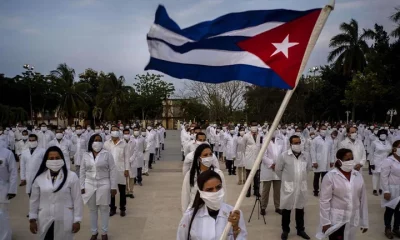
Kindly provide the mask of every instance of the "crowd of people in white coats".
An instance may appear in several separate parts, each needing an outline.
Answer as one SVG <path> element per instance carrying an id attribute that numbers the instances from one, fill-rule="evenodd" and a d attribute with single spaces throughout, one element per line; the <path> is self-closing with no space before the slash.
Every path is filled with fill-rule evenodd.
<path id="1" fill-rule="evenodd" d="M 319 198 L 320 206 L 320 223 L 315 236 L 319 239 L 342 240 L 354 240 L 358 229 L 363 233 L 367 232 L 369 226 L 367 198 L 380 196 L 382 208 L 386 208 L 383 216 L 384 230 L 383 234 L 389 239 L 400 236 L 400 126 L 396 128 L 388 124 L 354 124 L 317 122 L 302 124 L 280 124 L 274 132 L 252 184 L 253 194 L 261 198 L 261 215 L 266 215 L 271 185 L 273 189 L 274 208 L 275 213 L 281 215 L 282 239 L 289 239 L 291 210 L 294 210 L 297 235 L 304 239 L 310 239 L 305 229 L 304 214 L 308 191 L 307 176 L 309 172 L 314 171 L 313 190 L 314 196 Z M 181 128 L 181 138 L 183 167 L 182 171 L 184 176 L 181 199 L 183 216 L 178 229 L 177 239 L 219 239 L 228 221 L 232 222 L 232 226 L 227 239 L 247 239 L 246 225 L 241 211 L 232 212 L 233 207 L 225 203 L 227 191 L 224 173 L 220 165 L 224 163 L 228 174 L 236 176 L 238 185 L 244 184 L 254 164 L 265 137 L 269 130 L 269 123 L 261 125 L 254 121 L 249 124 L 210 124 L 202 128 L 194 123 L 182 123 Z M 364 179 L 365 171 L 372 175 L 373 191 L 367 194 Z M 246 197 L 251 197 L 251 186 L 247 192 Z"/>
<path id="2" fill-rule="evenodd" d="M 65 128 L 50 129 L 43 123 L 30 129 L 20 124 L 11 128 L 0 128 L 0 240 L 12 240 L 12 231 L 9 221 L 8 203 L 17 195 L 18 182 L 18 171 L 21 180 L 19 186 L 25 186 L 25 192 L 29 197 L 29 220 L 30 231 L 43 240 L 74 240 L 74 234 L 79 231 L 83 213 L 83 204 L 86 204 L 90 212 L 90 230 L 92 234 L 91 240 L 97 240 L 99 235 L 98 224 L 101 229 L 101 240 L 107 240 L 109 218 L 117 213 L 117 204 L 114 198 L 119 191 L 119 212 L 121 217 L 126 216 L 127 198 L 134 198 L 133 189 L 135 184 L 142 186 L 142 175 L 149 176 L 149 171 L 156 160 L 160 160 L 166 135 L 165 130 L 161 124 L 152 124 L 142 129 L 138 124 L 126 125 L 121 124 L 113 125 L 107 124 L 96 126 L 94 130 L 89 126 L 83 127 L 79 125 Z"/>

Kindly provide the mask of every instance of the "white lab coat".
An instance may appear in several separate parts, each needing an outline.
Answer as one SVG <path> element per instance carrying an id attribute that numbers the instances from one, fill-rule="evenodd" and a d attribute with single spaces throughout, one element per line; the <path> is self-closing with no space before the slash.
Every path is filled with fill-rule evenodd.
<path id="1" fill-rule="evenodd" d="M 144 165 L 144 153 L 143 153 L 146 148 L 146 142 L 144 137 L 138 136 L 139 137 L 135 137 L 131 140 L 135 141 L 135 149 L 134 156 L 135 160 L 134 161 L 137 165 L 134 166 L 137 168 L 142 168 Z"/>
<path id="2" fill-rule="evenodd" d="M 211 127 L 210 130 L 210 144 L 214 144 L 213 145 L 217 143 L 218 142 L 217 140 L 217 136 L 216 129 L 215 127 Z"/>
<path id="3" fill-rule="evenodd" d="M 165 132 L 165 128 L 161 127 L 158 132 L 159 132 L 159 139 L 161 144 L 164 144 L 165 142 L 164 134 Z"/>
<path id="4" fill-rule="evenodd" d="M 8 205 L 10 201 L 7 196 L 9 194 L 17 194 L 17 189 L 18 169 L 13 153 L 9 150 L 0 146 L 0 227 L 0 240 L 11 240 L 12 236 L 12 231 L 9 219 L 8 209 Z"/>
<path id="5" fill-rule="evenodd" d="M 62 182 L 64 175 L 61 169 L 53 185 L 51 178 L 50 170 L 47 170 L 36 178 L 32 186 L 32 193 L 30 199 L 29 219 L 37 219 L 39 239 L 43 240 L 50 226 L 54 221 L 54 239 L 73 240 L 75 235 L 72 232 L 72 227 L 73 223 L 82 221 L 83 213 L 83 206 L 79 181 L 79 179 L 75 173 L 71 171 L 68 171 L 68 176 L 62 188 L 57 192 L 53 192 L 59 187 Z"/>
<path id="6" fill-rule="evenodd" d="M 289 150 L 289 146 L 290 146 L 289 142 L 289 138 L 290 138 L 288 134 L 277 134 L 276 141 L 278 145 L 279 143 L 282 147 L 282 150 L 285 151 Z"/>
<path id="7" fill-rule="evenodd" d="M 117 182 L 117 172 L 114 160 L 112 154 L 103 148 L 97 155 L 95 160 L 92 152 L 85 152 L 83 155 L 80 170 L 80 179 L 81 189 L 85 189 L 85 194 L 82 195 L 83 200 L 85 204 L 86 204 L 94 193 L 96 193 L 96 205 L 109 205 L 111 200 L 110 189 L 118 189 Z"/>
<path id="8" fill-rule="evenodd" d="M 309 159 L 310 158 L 308 153 L 301 153 L 297 159 L 291 149 L 282 153 L 279 157 L 277 163 L 275 167 L 275 171 L 278 176 L 282 181 L 280 195 L 280 208 L 288 210 L 297 209 L 301 209 L 305 207 L 308 187 L 307 184 L 307 175 L 310 170 L 311 172 L 311 167 Z"/>
<path id="9" fill-rule="evenodd" d="M 336 168 L 326 174 L 321 184 L 320 207 L 320 224 L 317 233 L 317 238 L 324 235 L 322 232 L 322 227 L 329 224 L 333 229 L 337 229 L 346 224 L 343 240 L 354 240 L 356 231 L 360 228 L 368 228 L 368 208 L 366 192 L 364 181 L 362 176 L 357 170 L 352 170 L 350 181 Z"/>
<path id="10" fill-rule="evenodd" d="M 253 166 L 259 152 L 261 148 L 261 141 L 260 134 L 257 134 L 255 142 L 252 133 L 248 133 L 244 135 L 243 139 L 245 147 L 244 164 L 246 169 L 250 170 Z"/>
<path id="11" fill-rule="evenodd" d="M 186 155 L 186 156 L 184 160 L 182 172 L 183 172 L 183 176 L 186 176 L 186 173 L 190 171 L 191 168 L 193 163 L 194 153 L 196 151 L 193 151 Z M 220 169 L 219 161 L 213 153 L 213 159 L 212 166 L 216 169 Z"/>
<path id="12" fill-rule="evenodd" d="M 348 138 L 344 138 L 346 139 L 339 143 L 339 149 L 345 148 L 348 149 L 352 150 L 353 155 L 355 163 L 358 164 L 365 165 L 366 159 L 366 153 L 365 148 L 361 140 L 358 139 L 353 142 Z"/>
<path id="13" fill-rule="evenodd" d="M 372 171 L 375 173 L 380 173 L 383 161 L 384 160 L 386 159 L 391 152 L 392 151 L 392 147 L 389 141 L 388 140 L 382 141 L 379 140 L 379 139 L 372 142 L 371 147 L 371 158 L 370 163 L 371 165 L 375 165 L 375 170 Z"/>
<path id="14" fill-rule="evenodd" d="M 57 139 L 54 139 L 48 143 L 48 147 L 55 146 L 59 147 L 62 150 L 67 168 L 69 171 L 71 164 L 70 157 L 74 155 L 73 150 L 73 146 L 70 140 L 66 139 L 61 139 L 60 143 Z"/>
<path id="15" fill-rule="evenodd" d="M 108 151 L 112 154 L 117 172 L 117 183 L 121 185 L 126 185 L 126 178 L 124 175 L 124 171 L 129 170 L 130 163 L 129 162 L 129 158 L 126 146 L 127 146 L 125 140 L 118 139 L 120 140 L 115 145 L 112 139 L 110 139 L 104 143 L 104 149 Z"/>
<path id="16" fill-rule="evenodd" d="M 43 148 L 47 150 L 48 146 L 49 147 L 48 143 L 53 139 L 55 138 L 55 134 L 52 131 L 48 130 L 44 132 L 43 131 L 39 131 L 37 134 L 38 138 L 38 147 Z"/>
<path id="17" fill-rule="evenodd" d="M 72 142 L 74 149 L 73 151 L 75 152 L 74 157 L 74 164 L 80 166 L 81 164 L 82 158 L 84 153 L 88 151 L 88 142 L 87 138 L 83 135 L 77 136 L 79 135 L 76 135 L 72 137 Z"/>
<path id="18" fill-rule="evenodd" d="M 386 201 L 383 197 L 381 203 L 383 208 L 389 202 L 399 197 L 400 197 L 400 162 L 392 155 L 384 160 L 382 164 L 381 172 L 380 176 L 381 180 L 381 186 L 383 193 L 390 193 L 392 198 L 388 201 Z"/>
<path id="19" fill-rule="evenodd" d="M 238 167 L 244 167 L 244 160 L 245 150 L 246 146 L 244 144 L 244 140 L 242 136 L 238 136 L 237 139 L 237 144 L 236 155 L 235 166 Z"/>
<path id="20" fill-rule="evenodd" d="M 182 213 L 185 213 L 188 209 L 192 207 L 194 199 L 198 190 L 197 181 L 197 174 L 195 175 L 194 180 L 194 185 L 192 188 L 190 185 L 190 171 L 188 171 L 185 176 L 182 187 L 181 198 Z M 222 171 L 218 169 L 214 169 L 215 172 L 219 174 L 222 180 L 222 186 L 225 191 L 224 202 L 227 198 L 227 190 L 223 172 Z"/>
<path id="21" fill-rule="evenodd" d="M 276 163 L 279 157 L 282 153 L 282 146 L 276 143 L 277 142 L 270 141 L 270 142 L 267 149 L 264 154 L 262 161 L 260 173 L 260 181 L 267 181 L 280 180 L 276 173 L 271 167 L 272 165 Z"/>
<path id="22" fill-rule="evenodd" d="M 225 131 L 221 130 L 219 134 L 219 152 L 222 152 L 224 155 L 225 158 L 226 145 L 225 147 L 225 140 L 227 133 Z"/>
<path id="23" fill-rule="evenodd" d="M 127 142 L 124 140 L 126 144 L 126 155 L 128 159 L 129 165 L 129 176 L 130 178 L 134 178 L 137 177 L 137 158 L 135 157 L 136 147 L 137 149 L 136 142 L 134 139 L 132 139 Z"/>
<path id="24" fill-rule="evenodd" d="M 148 154 L 153 153 L 153 154 L 155 153 L 156 143 L 156 135 L 155 131 L 152 130 L 150 131 L 147 130 L 146 139 L 147 149 L 146 147 L 146 152 L 150 153 Z"/>
<path id="25" fill-rule="evenodd" d="M 233 207 L 223 202 L 218 214 L 217 219 L 215 219 L 209 215 L 207 207 L 205 205 L 200 208 L 199 209 L 195 217 L 194 217 L 190 231 L 190 240 L 216 240 L 220 239 L 225 227 L 228 222 L 229 214 L 233 211 Z M 187 240 L 188 238 L 190 221 L 191 221 L 193 214 L 193 209 L 188 209 L 190 210 L 186 211 L 180 222 L 178 229 L 177 236 L 177 240 Z M 242 212 L 240 210 L 240 219 L 238 225 L 241 230 L 236 239 L 237 240 L 243 240 L 247 239 L 247 231 L 244 217 Z M 233 240 L 234 238 L 232 228 L 228 233 L 227 240 Z"/>
<path id="26" fill-rule="evenodd" d="M 28 148 L 22 152 L 20 162 L 20 176 L 21 180 L 26 180 L 26 193 L 30 193 L 33 179 L 36 175 L 43 160 L 45 152 L 45 149 L 41 148 L 36 148 L 33 153 L 33 154 L 30 153 L 30 149 Z"/>
<path id="27" fill-rule="evenodd" d="M 13 151 L 15 150 L 15 133 L 11 130 L 9 130 L 8 133 L 8 139 L 9 149 Z"/>
<path id="28" fill-rule="evenodd" d="M 191 152 L 195 151 L 198 145 L 197 145 L 195 140 L 191 140 L 185 143 L 187 144 L 184 147 L 184 156 L 188 156 L 186 155 L 189 154 Z"/>
<path id="29" fill-rule="evenodd" d="M 373 157 L 373 153 L 371 149 L 371 146 L 374 141 L 378 139 L 376 135 L 372 133 L 373 134 L 371 134 L 365 139 L 368 139 L 367 144 L 367 146 L 366 148 L 368 155 L 369 153 L 368 160 L 371 160 Z"/>
<path id="30" fill-rule="evenodd" d="M 224 143 L 225 153 L 225 157 L 227 160 L 231 160 L 236 159 L 237 145 L 237 137 L 236 135 L 226 134 L 225 136 Z"/>
<path id="31" fill-rule="evenodd" d="M 318 163 L 318 168 L 314 168 L 314 172 L 328 172 L 330 169 L 330 163 L 334 163 L 335 157 L 334 158 L 333 147 L 333 143 L 332 139 L 325 138 L 325 140 L 320 136 L 318 136 L 312 141 L 310 153 L 311 155 L 312 163 Z"/>
<path id="32" fill-rule="evenodd" d="M 29 141 L 27 140 L 23 141 L 25 140 L 19 140 L 21 141 L 17 141 L 15 145 L 15 152 L 18 157 L 22 154 L 23 150 L 28 149 L 29 147 Z"/>

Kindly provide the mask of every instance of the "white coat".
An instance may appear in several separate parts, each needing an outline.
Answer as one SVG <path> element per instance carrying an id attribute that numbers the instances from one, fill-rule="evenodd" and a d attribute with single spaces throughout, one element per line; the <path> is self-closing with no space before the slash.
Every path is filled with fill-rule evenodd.
<path id="1" fill-rule="evenodd" d="M 126 155 L 128 159 L 129 163 L 129 176 L 130 178 L 134 178 L 137 177 L 137 158 L 135 157 L 136 147 L 137 149 L 136 142 L 134 139 L 132 139 L 127 142 L 124 140 L 126 144 Z"/>
<path id="2" fill-rule="evenodd" d="M 237 137 L 236 135 L 226 134 L 225 136 L 224 143 L 225 153 L 225 157 L 227 160 L 231 160 L 235 159 L 236 161 L 237 143 Z"/>
<path id="3" fill-rule="evenodd" d="M 225 158 L 226 145 L 225 147 L 225 139 L 227 135 L 227 133 L 225 131 L 221 130 L 219 134 L 219 140 L 218 138 L 219 146 L 219 152 L 222 152 L 224 155 Z"/>
<path id="4" fill-rule="evenodd" d="M 245 147 L 245 152 L 244 159 L 245 169 L 252 169 L 253 166 L 259 152 L 261 148 L 261 141 L 260 134 L 257 134 L 256 138 L 256 142 L 254 139 L 252 133 L 248 133 L 244 135 L 243 139 Z"/>
<path id="5" fill-rule="evenodd" d="M 277 134 L 276 140 L 278 144 L 280 144 L 282 146 L 282 150 L 285 151 L 289 150 L 289 146 L 290 146 L 289 142 L 289 138 L 290 138 L 288 134 Z"/>
<path id="6" fill-rule="evenodd" d="M 373 156 L 373 153 L 371 149 L 371 146 L 374 141 L 378 139 L 376 135 L 372 133 L 373 134 L 371 134 L 365 139 L 368 139 L 368 141 L 365 141 L 367 144 L 366 148 L 368 155 L 369 153 L 368 160 L 371 160 Z"/>
<path id="7" fill-rule="evenodd" d="M 195 140 L 190 140 L 192 141 L 188 141 L 184 147 L 184 156 L 188 156 L 186 155 L 189 154 L 191 152 L 195 151 L 198 145 L 197 145 Z"/>
<path id="8" fill-rule="evenodd" d="M 76 135 L 72 137 L 73 151 L 74 153 L 75 151 L 74 158 L 74 164 L 80 166 L 84 152 L 87 152 L 88 150 L 88 141 L 84 135 L 79 135 L 81 136 Z"/>
<path id="9" fill-rule="evenodd" d="M 15 133 L 13 131 L 9 130 L 8 133 L 8 139 L 9 149 L 13 151 L 15 150 Z"/>
<path id="10" fill-rule="evenodd" d="M 194 156 L 194 152 L 196 151 L 193 151 L 186 155 L 186 156 L 184 160 L 182 172 L 184 177 L 188 171 L 189 172 L 192 166 Z M 213 155 L 213 159 L 212 166 L 216 169 L 220 169 L 219 161 L 218 160 L 214 154 Z"/>
<path id="11" fill-rule="evenodd" d="M 273 141 L 272 140 L 269 144 L 267 149 L 264 154 L 262 161 L 260 173 L 260 180 L 263 181 L 267 181 L 280 180 L 276 173 L 271 167 L 272 165 L 276 163 L 279 157 L 282 153 L 282 146 Z"/>
<path id="12" fill-rule="evenodd" d="M 321 184 L 320 207 L 320 223 L 317 235 L 323 236 L 322 227 L 329 224 L 333 229 L 337 229 L 344 225 L 346 225 L 344 233 L 344 240 L 354 240 L 356 231 L 360 228 L 368 228 L 368 208 L 365 185 L 362 175 L 357 170 L 352 170 L 350 181 L 336 168 L 326 174 Z"/>
<path id="13" fill-rule="evenodd" d="M 222 234 L 226 225 L 228 222 L 229 214 L 233 211 L 233 207 L 223 202 L 218 214 L 217 219 L 215 219 L 209 215 L 207 207 L 205 205 L 200 208 L 197 213 L 193 220 L 192 225 L 190 231 L 190 240 L 218 240 Z M 187 240 L 188 238 L 190 221 L 191 221 L 193 214 L 193 209 L 189 209 L 191 210 L 186 211 L 180 222 L 178 229 L 177 236 L 177 240 Z M 242 212 L 240 210 L 240 219 L 238 225 L 241 230 L 236 239 L 237 240 L 243 240 L 247 239 L 247 233 L 245 221 L 244 217 Z M 228 240 L 232 240 L 234 239 L 232 230 L 229 231 L 227 238 Z"/>
<path id="14" fill-rule="evenodd" d="M 9 221 L 8 208 L 9 201 L 7 195 L 10 194 L 17 194 L 17 190 L 18 168 L 15 160 L 14 155 L 11 151 L 5 148 L 0 147 L 0 227 L 0 240 L 11 240 L 12 236 L 12 231 L 11 226 Z"/>
<path id="15" fill-rule="evenodd" d="M 155 148 L 159 148 L 160 146 L 160 136 L 159 131 L 158 129 L 154 129 L 153 132 L 154 132 L 155 144 Z"/>
<path id="16" fill-rule="evenodd" d="M 214 144 L 212 145 L 216 144 L 217 140 L 216 128 L 215 127 L 211 127 L 210 130 L 210 138 L 209 138 L 210 140 L 210 144 Z"/>
<path id="17" fill-rule="evenodd" d="M 382 164 L 381 172 L 380 176 L 381 180 L 381 186 L 383 193 L 390 193 L 392 198 L 388 201 L 382 198 L 382 207 L 386 207 L 385 206 L 388 202 L 400 197 L 400 162 L 392 155 L 384 160 Z"/>
<path id="18" fill-rule="evenodd" d="M 117 172 L 114 160 L 112 154 L 106 150 L 102 149 L 97 155 L 95 160 L 92 152 L 84 152 L 82 160 L 80 170 L 80 179 L 81 189 L 85 189 L 85 194 L 81 195 L 85 204 L 88 202 L 92 195 L 96 192 L 96 205 L 109 205 L 111 200 L 110 189 L 118 189 L 117 182 Z"/>
<path id="19" fill-rule="evenodd" d="M 164 144 L 165 142 L 164 133 L 165 135 L 165 128 L 161 127 L 158 132 L 159 132 L 159 139 L 161 144 Z"/>
<path id="20" fill-rule="evenodd" d="M 20 162 L 20 176 L 21 180 L 26 180 L 26 193 L 30 193 L 33 179 L 36 175 L 43 160 L 43 159 L 45 153 L 45 149 L 41 148 L 36 148 L 33 153 L 32 155 L 29 148 L 22 152 Z"/>
<path id="21" fill-rule="evenodd" d="M 39 131 L 37 134 L 38 138 L 38 147 L 46 149 L 49 147 L 48 143 L 53 139 L 55 138 L 55 134 L 52 131 L 48 130 L 44 132 L 43 131 Z"/>
<path id="22" fill-rule="evenodd" d="M 188 209 L 192 207 L 194 199 L 198 190 L 197 181 L 197 174 L 195 175 L 194 180 L 194 185 L 192 188 L 190 185 L 190 171 L 188 171 L 185 176 L 182 187 L 181 198 L 182 213 L 185 213 Z M 227 198 L 227 190 L 223 172 L 222 171 L 218 169 L 214 169 L 215 172 L 219 174 L 222 180 L 222 186 L 225 191 L 224 202 Z"/>
<path id="23" fill-rule="evenodd" d="M 65 176 L 61 170 L 53 184 L 51 179 L 50 170 L 47 170 L 36 178 L 32 186 L 32 193 L 30 198 L 29 213 L 29 219 L 37 219 L 38 225 L 38 233 L 41 240 L 45 238 L 47 232 L 52 223 L 54 222 L 54 239 L 73 240 L 75 235 L 72 232 L 72 227 L 73 223 L 82 221 L 83 211 L 83 206 L 79 181 L 79 179 L 75 173 L 71 171 L 68 171 L 68 176 L 62 188 L 58 192 L 54 192 L 60 185 Z"/>
<path id="24" fill-rule="evenodd" d="M 244 162 L 245 148 L 246 148 L 244 144 L 244 140 L 242 136 L 238 136 L 237 139 L 237 144 L 235 166 L 238 167 L 244 167 Z"/>
<path id="25" fill-rule="evenodd" d="M 135 141 L 135 149 L 134 156 L 135 160 L 134 161 L 136 165 L 134 166 L 137 168 L 142 168 L 144 165 L 144 151 L 146 148 L 146 142 L 144 137 L 138 136 L 139 137 L 135 137 L 131 140 Z"/>
<path id="26" fill-rule="evenodd" d="M 371 165 L 375 165 L 375 170 L 372 171 L 375 173 L 380 173 L 383 161 L 386 159 L 391 152 L 392 151 L 392 147 L 389 141 L 388 140 L 382 141 L 378 139 L 371 144 L 371 155 L 373 155 L 370 159 L 370 163 Z"/>
<path id="27" fill-rule="evenodd" d="M 282 181 L 280 195 L 280 208 L 288 210 L 297 209 L 301 209 L 305 207 L 308 187 L 307 184 L 307 175 L 310 170 L 311 172 L 311 167 L 308 153 L 301 153 L 297 159 L 291 149 L 282 153 L 279 158 L 275 167 L 275 171 L 278 176 Z"/>
<path id="28" fill-rule="evenodd" d="M 29 141 L 27 140 L 23 141 L 25 140 L 19 140 L 21 141 L 17 141 L 15 145 L 15 153 L 19 158 L 23 151 L 24 150 L 29 148 Z"/>
<path id="29" fill-rule="evenodd" d="M 113 141 L 112 138 L 104 143 L 104 149 L 108 151 L 112 154 L 114 160 L 117 173 L 117 183 L 121 185 L 126 185 L 126 178 L 124 175 L 124 171 L 129 170 L 129 166 L 130 166 L 129 160 L 130 156 L 128 156 L 127 147 L 125 140 L 124 140 L 119 139 L 116 145 Z"/>
<path id="30" fill-rule="evenodd" d="M 356 139 L 353 143 L 348 137 L 339 144 L 339 149 L 345 148 L 348 149 L 352 150 L 353 155 L 355 163 L 358 164 L 365 165 L 366 159 L 366 153 L 365 148 L 361 140 Z"/>
<path id="31" fill-rule="evenodd" d="M 156 132 L 154 130 L 148 131 L 147 129 L 146 139 L 147 149 L 146 147 L 146 152 L 155 154 L 156 142 Z"/>
<path id="32" fill-rule="evenodd" d="M 313 165 L 314 163 L 318 163 L 318 168 L 314 168 L 314 172 L 327 172 L 331 169 L 330 164 L 334 163 L 335 157 L 334 158 L 335 153 L 333 153 L 333 143 L 332 139 L 328 139 L 328 138 L 323 139 L 321 136 L 317 136 L 312 142 L 310 152 Z"/>
<path id="33" fill-rule="evenodd" d="M 66 139 L 61 139 L 60 143 L 57 139 L 54 139 L 48 143 L 48 147 L 55 146 L 59 147 L 61 149 L 64 156 L 65 162 L 68 170 L 70 170 L 71 160 L 70 162 L 70 157 L 74 155 L 73 151 L 73 147 L 71 141 Z"/>

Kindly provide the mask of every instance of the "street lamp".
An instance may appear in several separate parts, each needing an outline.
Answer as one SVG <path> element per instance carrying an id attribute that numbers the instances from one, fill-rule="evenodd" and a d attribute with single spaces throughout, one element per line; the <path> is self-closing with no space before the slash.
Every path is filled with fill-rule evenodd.
<path id="1" fill-rule="evenodd" d="M 313 77 L 312 81 L 313 85 L 312 89 L 314 92 L 315 88 L 315 76 L 316 72 L 320 71 L 319 70 L 319 67 L 316 66 L 309 69 L 310 74 L 311 73 L 313 73 Z M 314 106 L 312 109 L 312 122 L 314 122 Z"/>
<path id="2" fill-rule="evenodd" d="M 24 63 L 23 68 L 27 70 L 26 72 L 27 72 L 29 80 L 30 80 L 28 85 L 29 87 L 30 106 L 30 109 L 31 125 L 35 124 L 33 122 L 33 114 L 32 99 L 31 86 L 34 75 L 33 69 L 34 71 L 34 66 L 27 64 L 25 64 Z"/>
<path id="3" fill-rule="evenodd" d="M 391 125 L 392 121 L 393 116 L 397 115 L 397 111 L 394 109 L 390 109 L 389 111 L 388 109 L 387 115 L 390 116 L 390 123 Z"/>
<path id="4" fill-rule="evenodd" d="M 345 112 L 347 116 L 347 125 L 349 122 L 349 116 L 351 113 L 351 111 L 347 111 Z"/>

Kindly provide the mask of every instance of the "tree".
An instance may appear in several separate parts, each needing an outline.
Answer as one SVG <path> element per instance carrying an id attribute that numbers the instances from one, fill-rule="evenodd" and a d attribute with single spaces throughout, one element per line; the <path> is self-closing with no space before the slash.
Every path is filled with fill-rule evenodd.
<path id="1" fill-rule="evenodd" d="M 392 16 L 391 14 L 390 19 L 397 24 L 397 27 L 392 31 L 391 35 L 394 37 L 400 38 L 400 7 L 396 7 L 395 9 L 396 11 Z"/>
<path id="2" fill-rule="evenodd" d="M 102 113 L 102 109 L 96 106 L 95 106 L 92 111 L 93 121 L 94 126 L 96 126 L 96 119 L 100 119 L 102 115 L 103 111 Z"/>
<path id="3" fill-rule="evenodd" d="M 207 120 L 209 116 L 209 109 L 205 105 L 201 103 L 196 99 L 182 99 L 178 103 L 182 112 L 182 117 L 185 119 L 195 121 Z"/>
<path id="4" fill-rule="evenodd" d="M 170 97 L 174 93 L 175 89 L 172 83 L 169 83 L 163 80 L 162 79 L 163 75 L 159 75 L 146 73 L 141 75 L 136 75 L 135 79 L 136 81 L 133 85 L 135 91 L 137 95 L 138 106 L 141 111 L 142 115 L 142 119 L 156 118 L 162 114 L 162 101 Z"/>

